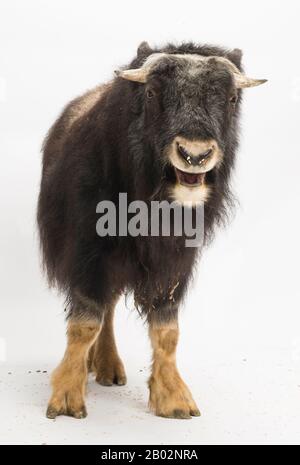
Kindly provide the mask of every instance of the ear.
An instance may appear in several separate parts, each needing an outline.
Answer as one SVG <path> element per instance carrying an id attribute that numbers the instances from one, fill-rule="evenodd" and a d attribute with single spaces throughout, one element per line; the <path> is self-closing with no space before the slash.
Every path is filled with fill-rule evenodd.
<path id="1" fill-rule="evenodd" d="M 149 45 L 146 41 L 143 41 L 139 46 L 137 50 L 137 57 L 139 58 L 143 58 L 153 53 L 153 51 Z"/>
<path id="2" fill-rule="evenodd" d="M 242 57 L 243 53 L 241 49 L 236 48 L 226 54 L 226 58 L 227 58 L 236 66 L 240 69 L 241 69 L 241 65 Z"/>

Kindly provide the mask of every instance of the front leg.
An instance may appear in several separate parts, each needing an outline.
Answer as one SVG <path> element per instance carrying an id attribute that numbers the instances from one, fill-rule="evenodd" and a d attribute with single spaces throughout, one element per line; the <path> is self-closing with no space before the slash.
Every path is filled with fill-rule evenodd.
<path id="1" fill-rule="evenodd" d="M 178 339 L 178 323 L 176 319 L 168 322 L 154 321 L 149 321 L 149 333 L 153 350 L 153 360 L 151 376 L 149 380 L 150 398 L 149 402 L 151 410 L 157 415 L 163 417 L 183 419 L 191 418 L 191 416 L 201 416 L 196 404 L 188 388 L 181 378 L 176 365 L 176 350 Z"/>
<path id="2" fill-rule="evenodd" d="M 47 414 L 48 418 L 53 419 L 60 415 L 68 415 L 77 418 L 84 418 L 87 414 L 84 401 L 85 391 L 87 379 L 87 363 L 88 351 L 100 332 L 101 327 L 98 321 L 76 321 L 69 320 L 67 335 L 68 339 L 67 348 L 63 359 L 52 375 L 52 386 L 53 390 L 51 398 L 48 405 Z"/>

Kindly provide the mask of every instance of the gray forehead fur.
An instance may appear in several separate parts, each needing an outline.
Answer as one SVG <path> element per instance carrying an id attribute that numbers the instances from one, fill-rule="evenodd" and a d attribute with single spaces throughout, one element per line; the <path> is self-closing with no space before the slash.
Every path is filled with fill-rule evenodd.
<path id="1" fill-rule="evenodd" d="M 224 61 L 216 57 L 204 57 L 193 54 L 176 54 L 158 53 L 154 53 L 146 59 L 142 67 L 152 72 L 159 68 L 163 64 L 177 64 L 176 71 L 176 75 L 179 80 L 186 80 L 187 77 L 193 78 L 194 77 L 198 77 L 200 73 L 206 70 L 219 68 L 223 68 L 224 72 L 228 72 L 228 60 Z M 234 67 L 233 63 L 231 67 Z"/>
<path id="2" fill-rule="evenodd" d="M 231 67 L 233 71 L 240 72 L 229 60 L 222 57 L 206 57 L 194 54 L 176 54 L 158 53 L 154 53 L 147 58 L 142 66 L 144 68 L 153 70 L 162 63 L 176 63 L 183 66 L 190 72 L 196 71 L 204 68 L 210 65 L 216 65 L 220 63 Z"/>

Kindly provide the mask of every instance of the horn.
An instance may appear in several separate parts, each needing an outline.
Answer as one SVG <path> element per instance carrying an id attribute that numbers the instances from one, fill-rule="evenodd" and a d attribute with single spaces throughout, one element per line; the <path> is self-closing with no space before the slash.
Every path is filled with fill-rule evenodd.
<path id="1" fill-rule="evenodd" d="M 236 75 L 234 75 L 236 86 L 238 89 L 254 87 L 261 85 L 269 81 L 266 79 L 253 79 L 241 74 L 239 75 L 234 74 Z"/>
<path id="2" fill-rule="evenodd" d="M 231 72 L 234 78 L 236 86 L 239 89 L 251 87 L 255 87 L 263 84 L 268 81 L 264 79 L 254 79 L 250 78 L 243 74 L 233 62 L 228 59 L 224 57 L 211 56 L 207 57 L 196 55 L 182 54 L 184 55 L 175 55 L 163 53 L 154 53 L 147 57 L 147 58 L 140 68 L 127 70 L 115 71 L 116 75 L 124 79 L 136 82 L 142 83 L 146 83 L 148 75 L 154 65 L 158 61 L 164 56 L 176 56 L 182 58 L 205 62 L 214 60 L 214 61 L 223 63 Z"/>
<path id="3" fill-rule="evenodd" d="M 150 71 L 153 66 L 162 56 L 166 56 L 166 54 L 164 53 L 154 53 L 147 57 L 147 58 L 141 67 L 141 68 L 117 71 L 115 71 L 115 74 L 120 77 L 124 79 L 133 81 L 135 82 L 146 83 L 148 75 Z"/>
<path id="4" fill-rule="evenodd" d="M 125 70 L 121 71 L 117 70 L 115 72 L 116 76 L 120 77 L 124 79 L 136 82 L 145 83 L 146 81 L 149 70 L 141 68 L 136 69 Z"/>
<path id="5" fill-rule="evenodd" d="M 267 80 L 265 79 L 253 79 L 240 72 L 240 70 L 229 60 L 223 57 L 216 57 L 216 60 L 223 63 L 229 68 L 232 73 L 234 77 L 236 86 L 238 89 L 254 87 L 261 85 L 267 82 Z M 208 57 L 209 60 L 213 57 Z"/>

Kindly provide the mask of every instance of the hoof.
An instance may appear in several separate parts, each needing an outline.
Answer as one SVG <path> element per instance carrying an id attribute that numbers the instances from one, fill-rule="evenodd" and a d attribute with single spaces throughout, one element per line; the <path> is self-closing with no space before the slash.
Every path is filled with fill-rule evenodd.
<path id="1" fill-rule="evenodd" d="M 81 408 L 77 410 L 73 410 L 69 408 L 67 412 L 67 415 L 73 417 L 77 419 L 82 419 L 87 417 L 87 411 L 85 407 L 86 406 L 82 406 Z"/>
<path id="2" fill-rule="evenodd" d="M 46 413 L 46 417 L 49 419 L 55 419 L 58 415 L 62 414 L 60 412 L 53 407 L 52 406 L 48 406 Z"/>
<path id="3" fill-rule="evenodd" d="M 188 410 L 182 409 L 175 409 L 171 412 L 166 414 L 162 413 L 158 413 L 155 415 L 160 416 L 165 418 L 182 419 L 190 419 L 193 417 L 198 417 L 202 415 L 198 409 L 192 409 Z"/>
<path id="4" fill-rule="evenodd" d="M 190 415 L 196 417 L 200 417 L 201 415 L 201 413 L 199 409 L 194 409 L 190 411 Z"/>
<path id="5" fill-rule="evenodd" d="M 46 412 L 46 417 L 50 419 L 54 419 L 58 416 L 59 416 L 63 415 L 72 417 L 78 419 L 82 419 L 87 417 L 87 411 L 85 406 L 81 406 L 80 408 L 76 408 L 76 409 L 71 407 L 63 408 L 59 410 L 51 405 L 49 405 Z"/>
<path id="6" fill-rule="evenodd" d="M 103 386 L 111 386 L 115 385 L 122 386 L 126 384 L 127 380 L 123 364 L 120 359 L 112 361 L 108 360 L 97 366 L 95 363 L 95 367 L 96 381 L 97 383 Z"/>
<path id="7" fill-rule="evenodd" d="M 96 378 L 96 382 L 101 385 L 104 386 L 114 386 L 112 385 L 122 386 L 126 385 L 127 381 L 126 376 L 119 376 L 115 375 L 114 377 L 110 377 L 98 376 Z"/>
<path id="8" fill-rule="evenodd" d="M 191 419 L 191 415 L 190 415 L 189 411 L 187 411 L 179 409 L 176 409 L 168 415 L 167 418 L 182 419 Z"/>

